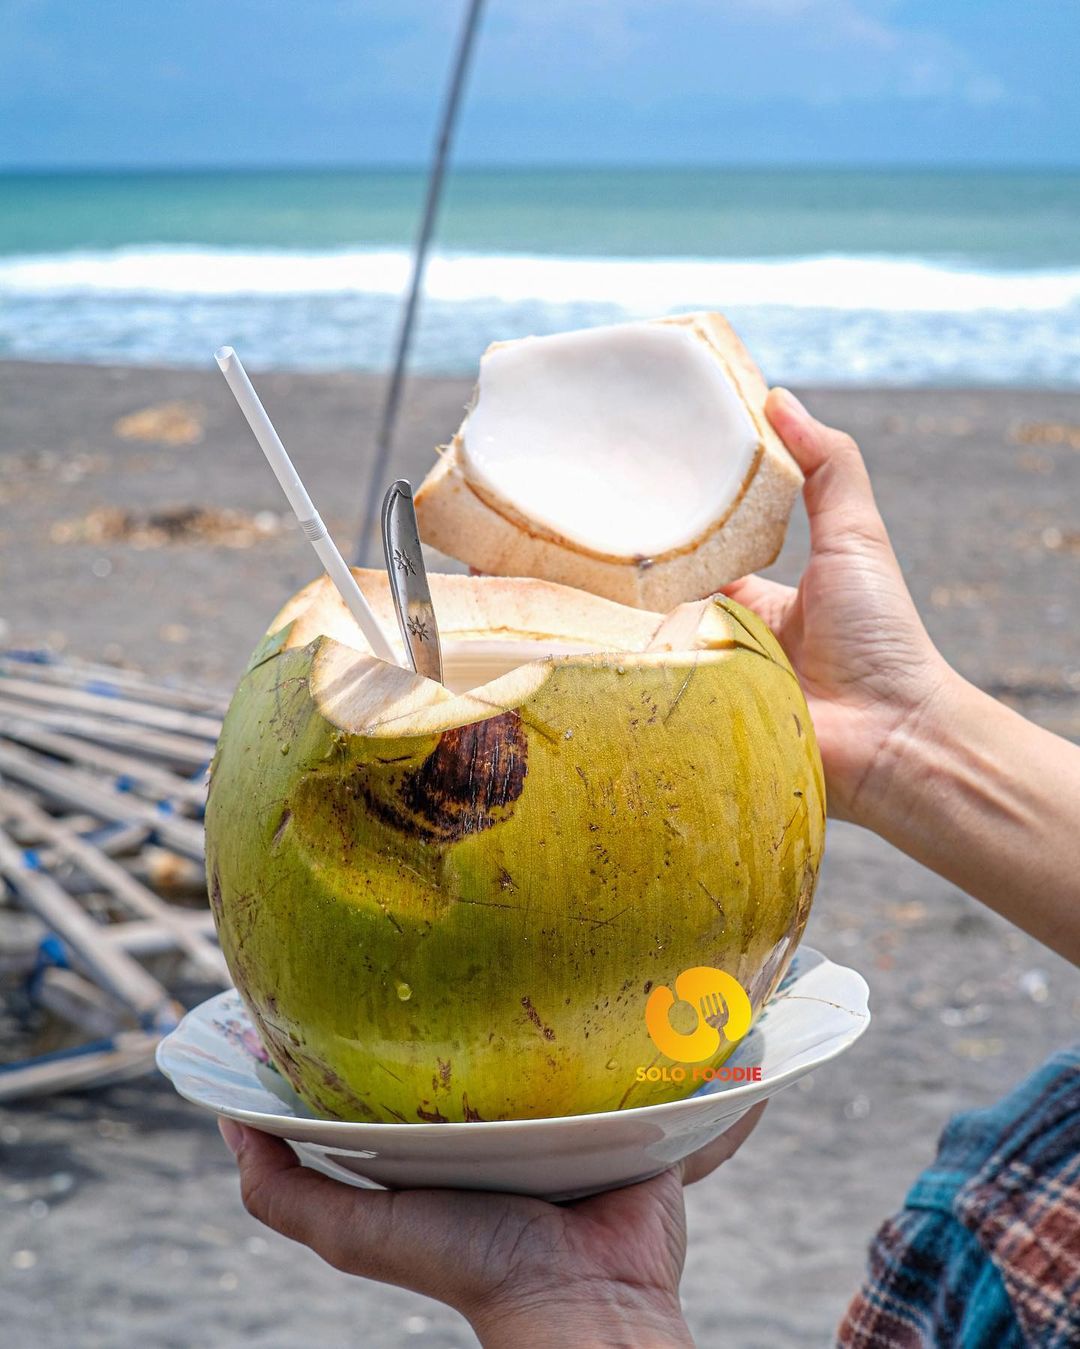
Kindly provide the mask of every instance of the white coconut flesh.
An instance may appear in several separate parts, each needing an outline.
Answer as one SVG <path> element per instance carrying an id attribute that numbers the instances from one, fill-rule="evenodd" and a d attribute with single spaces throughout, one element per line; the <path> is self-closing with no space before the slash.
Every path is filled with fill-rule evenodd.
<path id="1" fill-rule="evenodd" d="M 725 521 L 752 476 L 761 442 L 748 410 L 716 350 L 691 328 L 675 325 L 637 322 L 524 340 L 491 349 L 482 360 L 475 402 L 461 429 L 459 445 L 466 477 L 488 499 L 572 546 L 622 560 L 652 559 L 689 548 Z"/>
<path id="2" fill-rule="evenodd" d="M 708 601 L 681 606 L 668 616 L 625 606 L 567 587 L 543 581 L 488 577 L 480 578 L 433 573 L 429 578 L 440 629 L 445 688 L 378 661 L 358 681 L 350 671 L 358 655 L 371 656 L 365 637 L 327 577 L 320 578 L 291 600 L 272 623 L 271 633 L 288 627 L 287 648 L 304 646 L 320 637 L 332 638 L 336 652 L 324 661 L 319 681 L 324 697 L 338 680 L 342 698 L 341 723 L 415 715 L 428 705 L 442 703 L 441 714 L 450 712 L 445 701 L 459 695 L 500 698 L 520 693 L 547 676 L 541 662 L 562 656 L 609 657 L 615 652 L 637 661 L 663 661 L 671 651 L 692 650 L 701 653 L 730 644 L 730 624 L 723 614 L 710 616 Z M 356 578 L 405 664 L 403 647 L 397 634 L 385 571 L 357 570 Z M 521 673 L 521 688 L 504 684 L 506 676 Z"/>

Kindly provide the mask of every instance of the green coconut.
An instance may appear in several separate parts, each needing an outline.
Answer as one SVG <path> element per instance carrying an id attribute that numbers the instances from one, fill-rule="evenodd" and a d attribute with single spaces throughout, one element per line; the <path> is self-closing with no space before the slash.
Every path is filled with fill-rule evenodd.
<path id="1" fill-rule="evenodd" d="M 229 708 L 212 770 L 206 818 L 208 877 L 225 959 L 274 1063 L 313 1112 L 332 1118 L 409 1123 L 558 1116 L 646 1105 L 689 1095 L 699 1082 L 646 1071 L 675 1067 L 651 1038 L 644 1011 L 651 993 L 691 967 L 715 967 L 739 981 L 755 1017 L 782 977 L 805 927 L 823 847 L 826 807 L 820 757 L 802 692 L 781 647 L 760 619 L 722 596 L 681 606 L 665 617 L 542 580 L 432 575 L 432 593 L 442 632 L 447 687 L 377 660 L 326 578 L 309 585 L 282 610 L 250 662 Z M 385 573 L 356 572 L 387 633 L 394 627 Z M 670 1025 L 693 1030 L 700 1010 L 675 1000 Z M 734 1047 L 720 1035 L 712 1067 Z"/>

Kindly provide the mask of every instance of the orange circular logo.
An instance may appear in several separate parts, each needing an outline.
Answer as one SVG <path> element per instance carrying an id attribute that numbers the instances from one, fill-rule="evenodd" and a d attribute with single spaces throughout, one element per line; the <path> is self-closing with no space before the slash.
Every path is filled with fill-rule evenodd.
<path id="1" fill-rule="evenodd" d="M 690 1064 L 702 1063 L 716 1056 L 724 1040 L 735 1042 L 743 1038 L 749 1030 L 752 1012 L 749 996 L 733 976 L 713 967 L 699 966 L 683 970 L 674 980 L 674 991 L 667 985 L 658 985 L 651 991 L 645 1007 L 646 1024 L 651 1038 L 659 1051 L 674 1061 Z M 690 1032 L 677 1031 L 670 1021 L 671 1009 L 680 1001 L 690 1004 L 697 1016 L 697 1027 Z"/>

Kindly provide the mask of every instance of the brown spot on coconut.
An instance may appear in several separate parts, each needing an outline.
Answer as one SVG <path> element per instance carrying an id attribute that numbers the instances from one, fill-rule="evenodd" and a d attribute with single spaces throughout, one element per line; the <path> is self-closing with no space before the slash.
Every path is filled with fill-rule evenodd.
<path id="1" fill-rule="evenodd" d="M 430 841 L 452 841 L 490 828 L 509 811 L 523 789 L 527 763 L 527 742 L 515 712 L 509 712 L 442 732 L 432 752 L 418 765 L 403 769 L 389 793 L 384 782 L 377 791 L 368 787 L 363 772 L 358 790 L 368 808 L 385 823 L 400 832 Z M 392 764 L 395 760 L 383 760 L 382 764 Z"/>
<path id="2" fill-rule="evenodd" d="M 449 1122 L 447 1117 L 440 1112 L 437 1108 L 426 1108 L 430 1103 L 426 1102 L 416 1108 L 416 1115 L 421 1121 L 429 1123 L 445 1123 Z"/>

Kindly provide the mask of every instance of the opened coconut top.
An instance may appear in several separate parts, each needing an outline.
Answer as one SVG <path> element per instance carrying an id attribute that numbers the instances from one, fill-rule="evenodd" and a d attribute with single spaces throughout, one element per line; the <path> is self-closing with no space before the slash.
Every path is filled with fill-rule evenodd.
<path id="1" fill-rule="evenodd" d="M 729 325 L 717 314 L 693 314 L 494 344 L 483 357 L 474 397 L 459 431 L 415 496 L 418 516 L 425 541 L 487 573 L 538 577 L 572 585 L 621 602 L 658 610 L 711 592 L 740 575 L 771 562 L 779 550 L 802 475 L 764 416 L 765 382 Z"/>
<path id="2" fill-rule="evenodd" d="M 564 662 L 616 662 L 624 666 L 721 660 L 736 650 L 749 650 L 789 669 L 780 647 L 762 622 L 723 596 L 686 604 L 665 615 L 626 607 L 551 583 L 521 578 L 475 577 L 434 573 L 429 577 L 442 638 L 445 686 L 372 657 L 367 641 L 330 580 L 324 576 L 308 585 L 278 613 L 252 662 L 252 668 L 274 653 L 320 643 L 311 668 L 311 690 L 327 716 L 346 730 L 369 732 L 399 724 L 413 734 L 459 724 L 464 717 L 487 716 L 517 704 Z M 359 584 L 389 631 L 393 610 L 386 573 L 380 570 L 353 569 Z"/>

